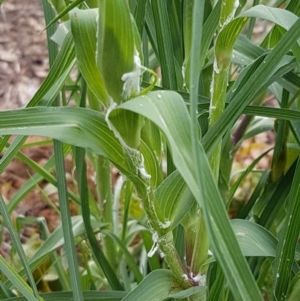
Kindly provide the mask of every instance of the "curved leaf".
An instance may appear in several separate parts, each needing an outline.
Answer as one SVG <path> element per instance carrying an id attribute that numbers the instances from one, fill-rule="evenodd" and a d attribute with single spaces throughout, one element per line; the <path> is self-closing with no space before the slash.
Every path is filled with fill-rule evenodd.
<path id="1" fill-rule="evenodd" d="M 119 301 L 124 297 L 125 293 L 126 292 L 120 291 L 83 291 L 84 300 L 87 301 L 98 301 L 102 300 L 109 301 Z M 72 301 L 74 300 L 73 293 L 74 292 L 63 291 L 65 292 L 57 292 L 45 293 L 41 294 L 45 301 L 50 301 L 65 300 Z M 12 297 L 14 298 L 10 298 L 4 299 L 7 301 L 26 301 L 31 300 L 24 297 Z"/>
<path id="2" fill-rule="evenodd" d="M 238 219 L 230 220 L 234 232 L 236 236 L 241 249 L 244 256 L 257 256 L 274 257 L 276 256 L 277 240 L 268 230 L 261 226 L 250 221 Z"/>
<path id="3" fill-rule="evenodd" d="M 124 301 L 142 300 L 145 301 L 162 301 L 169 298 L 173 298 L 182 299 L 201 292 L 204 294 L 206 293 L 206 287 L 201 286 L 193 287 L 189 289 L 182 291 L 174 281 L 171 271 L 163 269 L 158 269 L 160 270 L 155 270 L 146 276 L 142 282 L 132 291 L 121 300 Z"/>
<path id="4" fill-rule="evenodd" d="M 190 190 L 187 186 L 183 179 L 178 171 L 175 171 L 167 177 L 156 190 L 156 196 L 164 218 L 170 221 L 171 225 L 170 230 L 176 227 L 188 210 L 190 209 L 194 202 L 194 198 Z"/>
<path id="5" fill-rule="evenodd" d="M 71 26 L 73 37 L 75 44 L 77 59 L 80 70 L 86 82 L 90 89 L 101 103 L 108 107 L 109 103 L 109 98 L 108 94 L 106 90 L 104 81 L 96 62 L 97 30 L 97 25 L 96 18 L 98 18 L 98 10 L 96 9 L 80 10 L 76 8 L 72 11 L 71 16 Z"/>
<path id="6" fill-rule="evenodd" d="M 120 103 L 123 90 L 123 85 L 122 76 L 126 73 L 132 72 L 134 68 L 135 40 L 130 13 L 127 2 L 122 0 L 109 1 L 101 0 L 99 2 L 99 18 L 97 36 L 98 34 L 97 55 L 97 62 L 102 74 L 109 94 L 115 102 Z"/>
<path id="7" fill-rule="evenodd" d="M 66 143 L 88 149 L 95 153 L 103 156 L 111 160 L 122 171 L 126 172 L 126 166 L 124 162 L 122 148 L 119 142 L 115 137 L 113 133 L 106 124 L 104 115 L 98 112 L 89 109 L 69 107 L 37 107 L 35 108 L 28 108 L 20 110 L 1 112 L 0 129 L 0 134 L 33 135 L 45 136 L 62 141 Z"/>

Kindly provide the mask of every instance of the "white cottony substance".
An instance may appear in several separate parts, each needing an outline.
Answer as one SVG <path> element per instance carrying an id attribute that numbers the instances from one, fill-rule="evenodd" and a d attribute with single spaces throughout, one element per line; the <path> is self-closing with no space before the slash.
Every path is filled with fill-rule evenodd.
<path id="1" fill-rule="evenodd" d="M 97 14 L 96 19 L 96 45 L 95 58 L 97 63 L 98 61 L 98 47 L 99 49 L 98 45 L 99 41 L 98 36 L 98 29 L 100 28 L 98 24 L 99 24 L 99 14 Z"/>
<path id="2" fill-rule="evenodd" d="M 141 162 L 138 169 L 139 171 L 140 176 L 144 179 L 147 180 L 151 178 L 151 175 L 146 172 L 144 164 L 144 158 L 142 154 L 141 155 Z"/>
<path id="3" fill-rule="evenodd" d="M 151 178 L 151 175 L 147 173 L 144 167 L 139 167 L 139 172 L 140 176 L 144 179 L 148 179 L 147 180 Z"/>
<path id="4" fill-rule="evenodd" d="M 216 110 L 216 106 L 210 106 L 209 110 L 211 111 L 209 112 Z"/>
<path id="5" fill-rule="evenodd" d="M 214 91 L 214 79 L 215 75 L 213 74 L 211 83 L 210 87 L 210 91 L 211 97 L 213 95 Z"/>
<path id="6" fill-rule="evenodd" d="M 158 249 L 158 242 L 159 238 L 157 232 L 154 232 L 152 235 L 153 244 L 151 249 L 148 253 L 148 255 L 147 253 L 148 257 L 152 257 Z"/>
<path id="7" fill-rule="evenodd" d="M 188 281 L 189 278 L 188 277 L 186 274 L 183 274 L 182 277 L 185 281 Z"/>
<path id="8" fill-rule="evenodd" d="M 134 60 L 134 67 L 133 71 L 123 74 L 122 78 L 121 78 L 123 82 L 124 80 L 123 89 L 123 93 L 122 95 L 125 100 L 129 99 L 132 95 L 137 95 L 140 91 L 140 77 L 145 70 L 145 68 L 141 65 L 141 61 L 139 55 L 139 54 L 136 49 L 135 51 Z"/>
<path id="9" fill-rule="evenodd" d="M 216 59 L 214 61 L 213 68 L 215 73 L 219 74 L 220 72 Z"/>
<path id="10" fill-rule="evenodd" d="M 224 23 L 220 24 L 221 29 L 222 28 L 228 24 L 234 17 L 236 11 L 239 6 L 239 0 L 236 0 L 234 4 L 233 10 L 231 12 L 228 16 Z"/>
<path id="11" fill-rule="evenodd" d="M 155 242 L 152 246 L 151 250 L 148 252 L 147 256 L 150 258 L 155 254 L 158 248 L 158 244 L 156 243 Z"/>
<path id="12" fill-rule="evenodd" d="M 185 69 L 186 69 L 184 65 L 182 65 L 182 69 L 181 70 L 183 78 L 184 80 L 185 78 Z"/>
<path id="13" fill-rule="evenodd" d="M 159 227 L 163 229 L 164 229 L 168 228 L 171 224 L 171 221 L 167 220 L 166 219 L 165 223 L 159 222 Z"/>
<path id="14" fill-rule="evenodd" d="M 200 285 L 198 286 L 205 286 L 206 282 L 206 275 L 203 275 L 199 274 L 195 276 L 192 276 L 191 274 L 191 278 L 196 282 Z"/>

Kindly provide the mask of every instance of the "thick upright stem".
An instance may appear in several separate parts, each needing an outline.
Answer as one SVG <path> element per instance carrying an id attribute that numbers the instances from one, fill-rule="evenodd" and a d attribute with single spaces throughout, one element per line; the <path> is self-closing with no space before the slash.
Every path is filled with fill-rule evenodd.
<path id="1" fill-rule="evenodd" d="M 110 168 L 110 164 L 108 160 L 102 156 L 98 156 L 96 164 L 96 170 L 97 192 L 100 206 L 101 212 L 102 210 L 103 221 L 109 223 L 109 227 L 113 232 L 113 228 L 114 222 L 113 224 L 112 195 L 111 175 Z M 116 253 L 116 248 L 113 240 L 109 236 L 103 237 L 103 242 L 104 252 L 109 262 L 114 269 L 117 263 Z"/>
<path id="2" fill-rule="evenodd" d="M 194 277 L 199 273 L 203 274 L 206 272 L 203 270 L 201 270 L 201 267 L 206 260 L 207 260 L 208 254 L 209 242 L 206 229 L 205 223 L 202 214 L 200 214 L 196 226 L 196 237 L 193 251 L 193 255 L 191 265 L 191 274 L 192 272 Z"/>
<path id="3" fill-rule="evenodd" d="M 223 45 L 222 40 L 219 44 L 217 39 L 215 49 L 215 56 L 212 86 L 211 89 L 210 117 L 209 127 L 211 127 L 220 117 L 223 112 L 225 105 L 226 94 L 228 79 L 228 75 L 230 67 L 233 44 L 229 43 Z M 239 0 L 224 0 L 221 7 L 220 22 L 221 31 L 234 17 L 236 9 L 239 5 Z M 222 141 L 220 140 L 214 150 L 211 156 L 210 161 L 211 168 L 215 179 L 218 183 L 219 172 L 221 153 L 221 149 Z"/>
<path id="4" fill-rule="evenodd" d="M 150 175 L 146 174 L 142 174 L 139 170 L 139 168 L 143 167 L 141 158 L 142 154 L 138 151 L 133 149 L 126 149 L 124 153 L 127 164 L 135 175 L 130 178 L 135 186 L 136 192 L 141 201 L 148 220 L 148 224 L 152 234 L 153 245 L 148 255 L 151 256 L 159 247 L 164 256 L 165 260 L 173 274 L 175 281 L 183 288 L 189 288 L 194 284 L 192 279 L 190 278 L 179 257 L 175 247 L 172 233 L 170 230 L 170 222 L 164 219 L 157 204 L 157 200 L 155 196 L 154 188 L 150 185 Z"/>
<path id="5" fill-rule="evenodd" d="M 213 80 L 212 85 L 212 91 L 210 107 L 210 114 L 209 127 L 211 127 L 220 117 L 224 110 L 225 105 L 226 93 L 228 77 L 228 71 L 229 65 L 225 68 L 219 69 L 218 64 L 216 59 L 214 66 Z M 210 165 L 215 178 L 216 182 L 218 181 L 221 153 L 221 147 L 222 141 L 220 140 L 216 147 L 213 151 L 210 158 Z"/>

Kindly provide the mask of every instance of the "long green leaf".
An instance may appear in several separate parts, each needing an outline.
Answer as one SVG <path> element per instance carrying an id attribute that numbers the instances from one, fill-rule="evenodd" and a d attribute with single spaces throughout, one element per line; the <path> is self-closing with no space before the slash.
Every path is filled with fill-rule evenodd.
<path id="1" fill-rule="evenodd" d="M 78 260 L 75 245 L 74 237 L 72 231 L 71 213 L 70 212 L 68 195 L 67 190 L 67 186 L 65 174 L 64 158 L 63 153 L 63 146 L 61 141 L 55 140 L 53 141 L 54 147 L 55 162 L 56 172 L 58 193 L 60 210 L 62 219 L 63 234 L 65 242 L 65 247 L 71 283 L 71 287 L 73 292 L 74 300 L 77 301 L 83 301 L 83 296 L 82 289 L 80 285 L 80 277 Z"/>
<path id="2" fill-rule="evenodd" d="M 39 300 L 39 296 L 37 288 L 31 271 L 27 260 L 25 252 L 23 248 L 20 240 L 14 228 L 7 209 L 3 199 L 1 195 L 0 196 L 0 211 L 2 216 L 5 223 L 8 228 L 13 244 L 16 249 L 20 259 L 24 267 L 29 282 L 32 287 L 33 293 L 35 298 Z M 24 285 L 24 283 L 20 283 L 20 285 Z M 7 274 L 8 278 L 10 277 Z M 25 286 L 24 289 L 26 289 Z"/>
<path id="3" fill-rule="evenodd" d="M 158 49 L 159 55 L 160 66 L 162 71 L 162 83 L 164 88 L 169 89 L 176 89 L 177 87 L 175 68 L 174 59 L 174 52 L 171 35 L 170 28 L 169 18 L 167 8 L 167 2 L 158 0 L 152 0 L 151 4 L 157 40 L 156 41 Z"/>
<path id="4" fill-rule="evenodd" d="M 94 9 L 84 10 L 74 9 L 71 14 L 71 24 L 72 32 L 75 44 L 76 53 L 79 66 L 81 72 L 88 86 L 95 95 L 99 101 L 107 107 L 109 106 L 109 97 L 105 87 L 104 81 L 96 62 L 96 50 L 97 42 L 96 38 L 97 26 L 96 18 L 98 18 L 98 10 Z"/>
<path id="5" fill-rule="evenodd" d="M 119 167 L 122 171 L 126 169 L 123 160 L 123 152 L 120 144 L 106 124 L 104 115 L 95 111 L 87 109 L 70 107 L 52 108 L 43 108 L 37 107 L 20 110 L 1 112 L 0 130 L 2 135 L 8 134 L 26 135 L 32 135 L 47 136 L 64 142 L 73 145 L 82 147 L 88 149 L 97 154 L 107 157 Z"/>
<path id="6" fill-rule="evenodd" d="M 134 290 L 127 294 L 125 298 L 122 299 L 122 301 L 131 301 L 135 300 L 152 301 L 162 301 L 166 299 L 174 297 L 174 298 L 181 299 L 185 298 L 199 292 L 206 293 L 206 288 L 202 286 L 194 287 L 181 292 L 173 278 L 172 274 L 170 270 L 160 269 L 161 270 L 156 270 L 147 275 L 144 279 Z"/>
<path id="7" fill-rule="evenodd" d="M 119 103 L 122 99 L 122 95 L 124 82 L 122 80 L 123 75 L 127 73 L 132 72 L 135 66 L 134 57 L 136 55 L 134 35 L 129 8 L 127 2 L 122 0 L 109 1 L 103 0 L 99 0 L 99 18 L 97 34 L 98 36 L 98 41 L 96 54 L 97 56 L 97 63 L 101 71 L 109 95 L 113 98 L 114 102 Z"/>
<path id="8" fill-rule="evenodd" d="M 126 292 L 116 291 L 85 291 L 83 292 L 84 300 L 87 301 L 98 301 L 102 300 L 109 301 L 119 301 L 124 297 L 125 293 Z M 45 301 L 54 301 L 63 300 L 74 301 L 73 292 L 52 292 L 50 293 L 45 293 L 41 294 Z M 15 298 L 10 298 L 4 300 L 6 301 L 29 301 L 31 300 L 24 297 L 13 297 Z"/>
<path id="9" fill-rule="evenodd" d="M 90 244 L 91 249 L 98 263 L 106 277 L 112 289 L 118 290 L 122 290 L 123 288 L 118 279 L 113 269 L 106 258 L 102 250 L 99 245 L 94 233 L 92 225 L 92 221 L 90 211 L 86 173 L 86 164 L 84 156 L 85 154 L 85 150 L 81 148 L 76 148 L 76 159 L 77 175 L 81 200 L 82 215 L 84 222 L 87 237 Z"/>
<path id="10" fill-rule="evenodd" d="M 23 295 L 28 301 L 41 301 L 44 299 L 34 297 L 32 290 L 29 286 L 20 276 L 14 269 L 14 268 L 10 266 L 6 260 L 1 256 L 0 257 L 0 269 L 3 273 Z"/>
<path id="11" fill-rule="evenodd" d="M 275 297 L 279 300 L 286 300 L 286 298 L 291 277 L 291 272 L 292 268 L 293 260 L 295 256 L 295 251 L 299 235 L 300 227 L 299 219 L 300 217 L 300 204 L 299 200 L 300 194 L 300 189 L 299 185 L 300 177 L 300 161 L 298 160 L 292 184 L 290 193 L 288 197 L 287 208 L 284 226 L 280 235 L 279 243 L 276 256 L 276 263 L 274 267 L 275 280 L 273 286 Z"/>

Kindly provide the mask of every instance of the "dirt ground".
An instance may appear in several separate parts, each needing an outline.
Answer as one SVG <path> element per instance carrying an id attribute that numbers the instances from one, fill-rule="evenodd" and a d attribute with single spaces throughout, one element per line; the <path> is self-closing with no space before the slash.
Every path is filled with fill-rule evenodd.
<path id="1" fill-rule="evenodd" d="M 46 39 L 46 35 L 44 29 L 44 24 L 43 13 L 40 0 L 5 0 L 0 9 L 0 110 L 14 109 L 26 105 L 38 88 L 42 80 L 46 77 L 48 70 L 48 65 Z"/>

